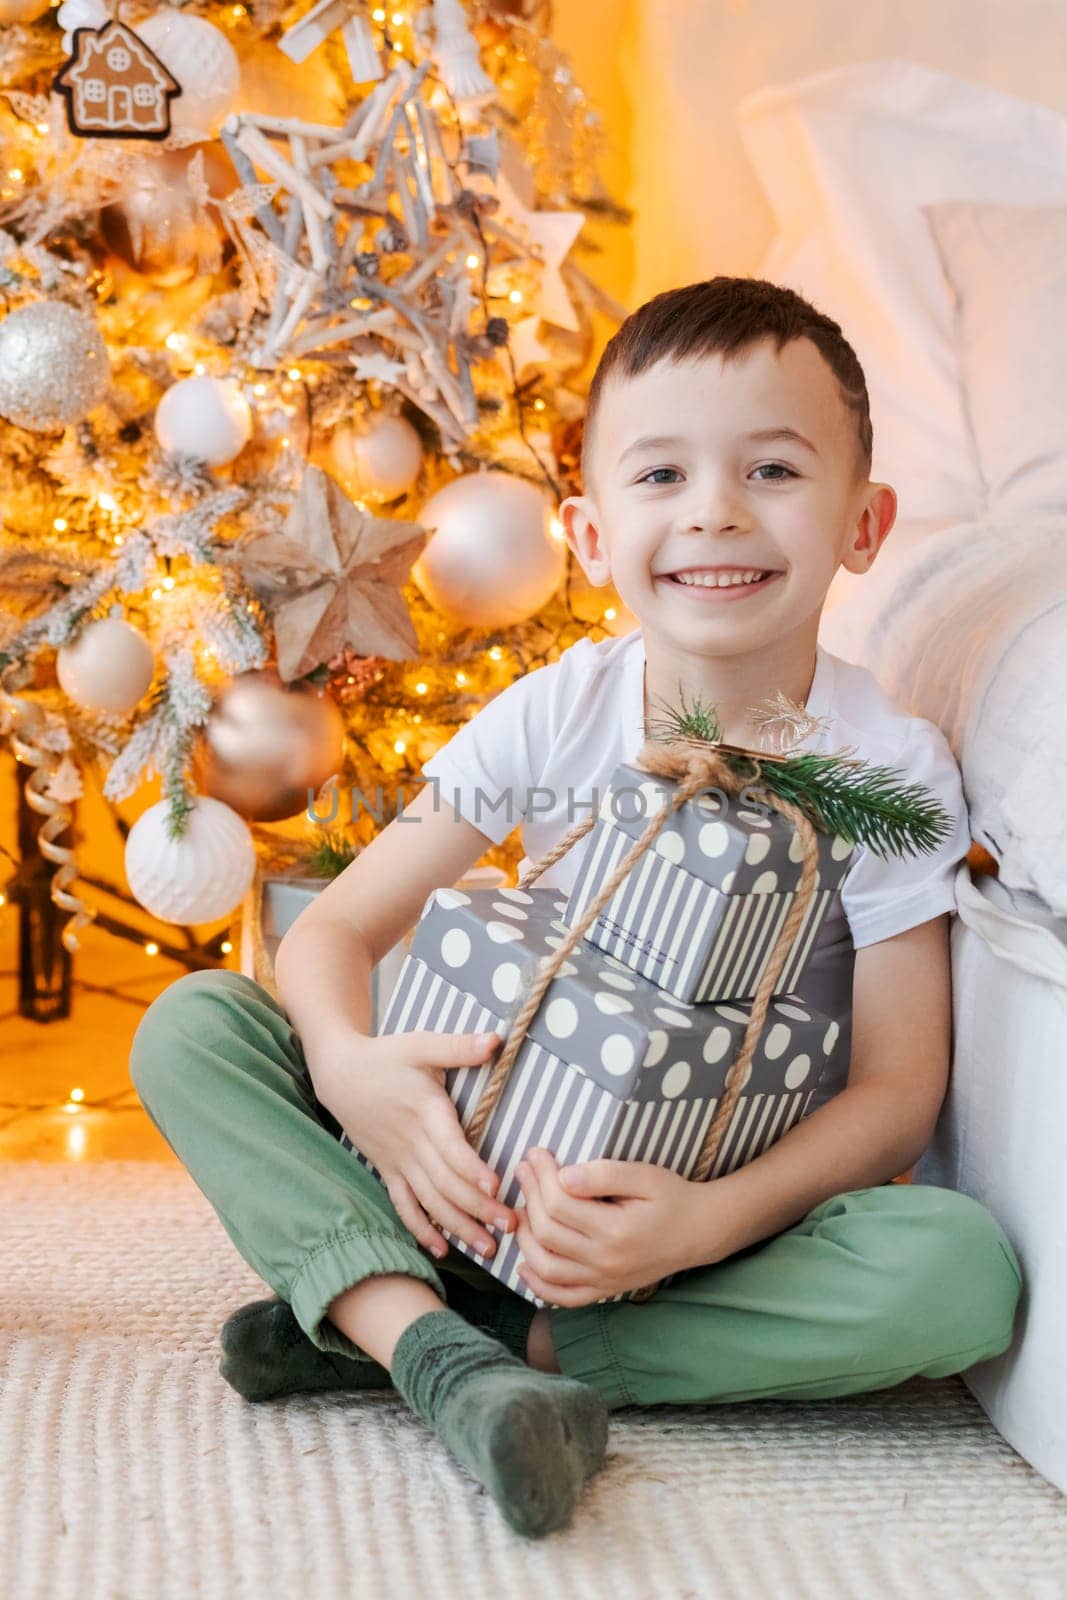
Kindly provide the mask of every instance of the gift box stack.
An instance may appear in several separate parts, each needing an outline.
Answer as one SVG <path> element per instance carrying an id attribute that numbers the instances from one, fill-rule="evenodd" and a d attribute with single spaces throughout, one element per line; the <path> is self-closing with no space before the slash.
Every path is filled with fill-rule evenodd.
<path id="1" fill-rule="evenodd" d="M 511 1208 L 523 1203 L 514 1169 L 533 1145 L 549 1149 L 562 1166 L 603 1158 L 651 1162 L 686 1176 L 694 1170 L 752 1013 L 752 1000 L 797 892 L 803 855 L 793 824 L 769 808 L 751 809 L 716 788 L 678 806 L 552 979 L 532 1019 L 477 1148 L 499 1177 L 499 1198 Z M 435 889 L 427 899 L 379 1032 L 509 1032 L 534 982 L 656 813 L 669 803 L 674 783 L 624 763 L 616 769 L 593 828 L 581 842 L 583 857 L 569 897 L 552 888 Z M 786 958 L 747 1076 L 708 1176 L 721 1176 L 760 1155 L 804 1116 L 822 1077 L 840 1066 L 842 1028 L 792 992 L 854 850 L 851 841 L 818 832 L 818 875 L 814 894 Z M 443 1228 L 453 1245 L 537 1306 L 543 1303 L 518 1277 L 519 1251 L 514 1235 L 504 1235 L 489 1260 Z M 464 1128 L 471 1123 L 492 1064 L 446 1071 L 445 1082 Z"/>

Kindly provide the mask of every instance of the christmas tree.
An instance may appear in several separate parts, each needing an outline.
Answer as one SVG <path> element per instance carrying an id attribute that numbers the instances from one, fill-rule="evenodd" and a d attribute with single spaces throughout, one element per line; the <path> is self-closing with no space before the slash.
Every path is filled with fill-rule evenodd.
<path id="1" fill-rule="evenodd" d="M 0 726 L 26 775 L 25 803 L 46 822 L 22 831 L 6 894 L 21 895 L 42 866 L 67 951 L 96 910 L 80 893 L 75 804 L 91 783 L 114 809 L 158 778 L 160 795 L 125 831 L 129 904 L 190 930 L 232 917 L 262 864 L 285 849 L 271 827 L 288 819 L 328 871 L 363 846 L 419 786 L 421 764 L 494 694 L 583 635 L 625 625 L 619 604 L 575 605 L 580 586 L 554 511 L 576 489 L 583 397 L 599 327 L 625 315 L 586 271 L 588 220 L 626 222 L 597 175 L 602 126 L 552 39 L 546 0 L 405 0 L 395 11 L 350 0 L 145 6 L 132 0 L 6 0 L 0 32 L 0 291 L 0 445 L 5 508 L 0 556 Z M 325 784 L 379 798 L 325 831 L 300 818 Z M 226 946 L 214 941 L 185 947 L 197 965 Z M 103 925 L 141 939 L 144 932 L 109 916 Z"/>

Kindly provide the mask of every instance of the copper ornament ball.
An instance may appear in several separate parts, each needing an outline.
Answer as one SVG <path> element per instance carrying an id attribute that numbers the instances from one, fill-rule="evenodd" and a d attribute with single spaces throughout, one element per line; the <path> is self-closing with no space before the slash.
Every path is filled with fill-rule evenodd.
<path id="1" fill-rule="evenodd" d="M 307 808 L 309 788 L 316 793 L 329 776 L 339 772 L 342 765 L 344 720 L 336 703 L 307 684 L 285 688 L 277 674 L 270 670 L 241 675 L 219 693 L 197 748 L 196 773 L 198 786 L 211 797 L 224 801 L 248 820 L 266 822 L 292 817 Z"/>

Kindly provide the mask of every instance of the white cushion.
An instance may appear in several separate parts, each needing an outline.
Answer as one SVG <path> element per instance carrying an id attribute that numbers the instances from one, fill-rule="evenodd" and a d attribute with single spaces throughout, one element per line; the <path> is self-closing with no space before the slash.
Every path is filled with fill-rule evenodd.
<path id="1" fill-rule="evenodd" d="M 1050 204 L 1067 203 L 1067 117 L 907 60 L 866 62 L 757 91 L 743 99 L 737 112 L 741 135 L 776 217 L 779 232 L 758 274 L 795 288 L 840 323 L 865 369 L 871 398 L 874 439 L 873 478 L 896 487 L 903 522 L 918 518 L 961 520 L 981 514 L 983 490 L 957 368 L 953 298 L 923 206 L 949 200 Z"/>
<path id="2" fill-rule="evenodd" d="M 1000 879 L 1009 887 L 1038 895 L 1056 915 L 1067 918 L 1067 830 L 1063 825 L 1063 795 L 1067 790 L 1067 700 L 1063 693 L 1065 628 L 1067 624 L 1067 513 L 1042 518 L 1029 514 L 952 525 L 905 545 L 895 564 L 882 567 L 897 534 L 894 529 L 872 569 L 858 580 L 850 600 L 823 614 L 818 639 L 829 650 L 868 667 L 890 699 L 941 727 L 961 768 L 973 837 L 1000 861 Z"/>
<path id="3" fill-rule="evenodd" d="M 992 511 L 1067 509 L 1067 435 L 1063 415 L 1063 376 L 1067 366 L 1067 206 L 977 205 L 950 201 L 925 208 L 957 306 L 956 326 L 960 366 L 981 471 Z"/>

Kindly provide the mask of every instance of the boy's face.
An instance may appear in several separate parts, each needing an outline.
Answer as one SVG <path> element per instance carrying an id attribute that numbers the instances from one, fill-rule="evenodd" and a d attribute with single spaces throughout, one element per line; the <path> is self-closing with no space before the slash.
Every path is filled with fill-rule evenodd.
<path id="1" fill-rule="evenodd" d="M 744 653 L 776 641 L 809 619 L 812 644 L 826 592 L 840 564 L 859 573 L 869 568 L 893 522 L 897 500 L 892 489 L 858 477 L 855 423 L 830 369 L 809 339 L 793 340 L 778 351 L 768 338 L 726 361 L 717 355 L 659 362 L 635 378 L 611 378 L 605 385 L 595 421 L 588 493 L 564 501 L 561 514 L 567 540 L 594 586 L 610 582 L 649 635 L 682 652 L 717 656 Z M 759 582 L 722 589 L 681 583 L 671 576 L 688 569 L 723 567 L 772 574 Z M 812 447 L 788 437 L 756 438 L 762 430 L 792 429 Z"/>

